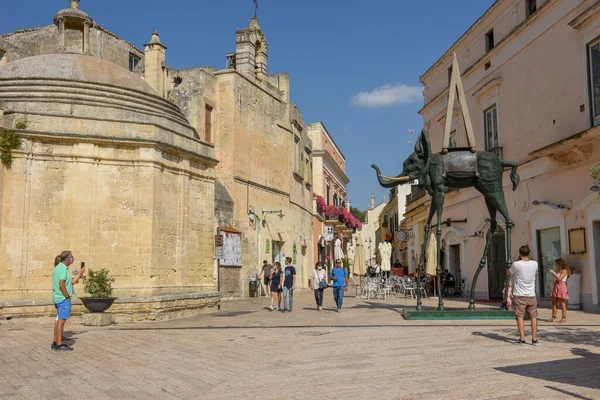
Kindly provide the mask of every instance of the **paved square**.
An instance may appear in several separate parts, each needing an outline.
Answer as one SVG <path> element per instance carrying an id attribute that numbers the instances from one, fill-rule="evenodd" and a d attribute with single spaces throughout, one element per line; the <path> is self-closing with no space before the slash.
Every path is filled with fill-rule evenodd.
<path id="1" fill-rule="evenodd" d="M 512 345 L 516 332 L 513 321 L 404 321 L 399 314 L 403 306 L 415 305 L 412 299 L 362 300 L 347 296 L 342 314 L 335 312 L 330 289 L 326 294 L 324 311 L 316 312 L 311 291 L 297 291 L 293 313 L 268 312 L 266 298 L 225 301 L 220 312 L 182 320 L 131 324 L 92 329 L 69 321 L 67 331 L 76 350 L 70 353 L 57 353 L 50 350 L 53 321 L 0 321 L 0 399 L 311 399 L 316 398 L 349 399 L 596 399 L 600 398 L 600 315 L 570 312 L 568 325 L 540 323 L 540 347 Z M 540 318 L 547 318 L 550 311 L 541 309 Z"/>

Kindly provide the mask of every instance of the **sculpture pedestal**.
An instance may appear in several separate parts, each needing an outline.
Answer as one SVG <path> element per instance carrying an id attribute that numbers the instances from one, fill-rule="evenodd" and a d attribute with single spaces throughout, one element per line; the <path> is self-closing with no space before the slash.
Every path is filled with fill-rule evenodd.
<path id="1" fill-rule="evenodd" d="M 433 308 L 430 308 L 419 311 L 412 309 L 404 309 L 402 314 L 405 319 L 410 320 L 515 320 L 514 312 L 509 310 L 489 309 L 484 309 L 484 308 L 471 311 L 463 309 L 447 309 L 439 311 Z"/>

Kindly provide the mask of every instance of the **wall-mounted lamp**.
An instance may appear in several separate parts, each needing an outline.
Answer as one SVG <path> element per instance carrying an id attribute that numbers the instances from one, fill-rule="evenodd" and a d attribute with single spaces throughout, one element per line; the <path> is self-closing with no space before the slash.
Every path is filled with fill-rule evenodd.
<path id="1" fill-rule="evenodd" d="M 476 231 L 473 235 L 469 235 L 468 237 L 476 237 L 480 238 L 485 236 L 484 235 L 483 231 L 479 230 L 480 231 Z"/>
<path id="2" fill-rule="evenodd" d="M 595 192 L 599 192 L 600 190 L 600 186 L 596 185 L 592 185 L 594 186 L 591 186 L 589 190 Z"/>
<path id="3" fill-rule="evenodd" d="M 454 220 L 450 218 L 446 219 L 448 220 L 442 221 L 442 225 L 444 225 L 444 224 L 448 227 L 449 227 L 453 224 L 451 223 L 466 223 L 467 221 L 467 219 L 466 218 L 461 220 Z"/>
<path id="4" fill-rule="evenodd" d="M 274 214 L 278 213 L 280 220 L 283 219 L 284 215 L 282 212 L 282 210 L 278 210 L 274 211 L 262 211 L 263 218 L 262 220 L 262 224 L 264 228 L 266 225 L 266 216 L 270 214 Z"/>
<path id="5" fill-rule="evenodd" d="M 553 206 L 560 209 L 565 209 L 569 207 L 561 204 L 557 204 L 547 201 L 543 201 L 533 200 L 531 204 L 535 206 L 542 205 L 548 205 Z"/>

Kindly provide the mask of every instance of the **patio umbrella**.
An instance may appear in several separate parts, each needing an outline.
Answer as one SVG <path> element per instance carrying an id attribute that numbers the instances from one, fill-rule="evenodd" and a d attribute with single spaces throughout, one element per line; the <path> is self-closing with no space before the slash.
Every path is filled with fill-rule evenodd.
<path id="1" fill-rule="evenodd" d="M 364 276 L 366 272 L 365 265 L 365 252 L 363 239 L 361 234 L 359 232 L 355 249 L 353 268 L 353 274 L 357 275 Z"/>
<path id="2" fill-rule="evenodd" d="M 427 250 L 426 263 L 426 274 L 432 276 L 436 276 L 437 272 L 437 242 L 435 234 L 431 232 L 428 246 Z"/>

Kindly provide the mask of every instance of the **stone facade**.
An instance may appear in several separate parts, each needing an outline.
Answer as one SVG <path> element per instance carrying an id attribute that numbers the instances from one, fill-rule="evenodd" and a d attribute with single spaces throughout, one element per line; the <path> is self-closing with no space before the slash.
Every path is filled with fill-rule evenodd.
<path id="1" fill-rule="evenodd" d="M 263 260 L 284 262 L 284 255 L 295 259 L 298 287 L 306 287 L 312 258 L 312 178 L 308 171 L 311 160 L 312 144 L 307 135 L 301 112 L 289 100 L 289 76 L 285 74 L 271 75 L 267 74 L 266 41 L 256 19 L 252 19 L 247 29 L 236 31 L 236 52 L 230 68 L 218 71 L 210 67 L 204 67 L 181 70 L 168 70 L 167 76 L 168 98 L 182 110 L 202 140 L 214 144 L 216 157 L 219 161 L 216 171 L 215 212 L 216 216 L 214 229 L 231 227 L 242 232 L 242 268 L 220 267 L 221 293 L 227 296 L 245 296 L 248 292 L 248 282 L 251 276 L 258 273 Z M 278 217 L 280 209 L 284 217 Z"/>
<path id="2" fill-rule="evenodd" d="M 1 44 L 7 42 L 8 63 L 0 67 L 0 128 L 16 130 L 23 139 L 23 145 L 13 152 L 14 161 L 10 169 L 1 168 L 0 215 L 0 292 L 3 302 L 2 316 L 47 313 L 36 309 L 41 300 L 51 298 L 50 276 L 55 255 L 68 248 L 90 269 L 107 268 L 115 279 L 115 295 L 121 299 L 114 307 L 115 312 L 126 312 L 149 302 L 157 312 L 180 297 L 189 303 L 184 309 L 192 312 L 217 301 L 213 243 L 214 227 L 215 168 L 217 162 L 213 145 L 200 140 L 196 130 L 175 105 L 162 97 L 138 75 L 127 70 L 131 53 L 144 56 L 139 50 L 101 29 L 85 25 L 85 35 L 68 27 L 78 26 L 67 19 L 86 15 L 78 9 L 57 15 L 66 17 L 63 47 L 60 29 L 53 26 L 3 35 Z M 189 300 L 193 296 L 211 299 L 196 302 Z M 76 288 L 78 295 L 84 295 L 81 283 Z M 18 311 L 19 304 L 32 309 Z"/>

